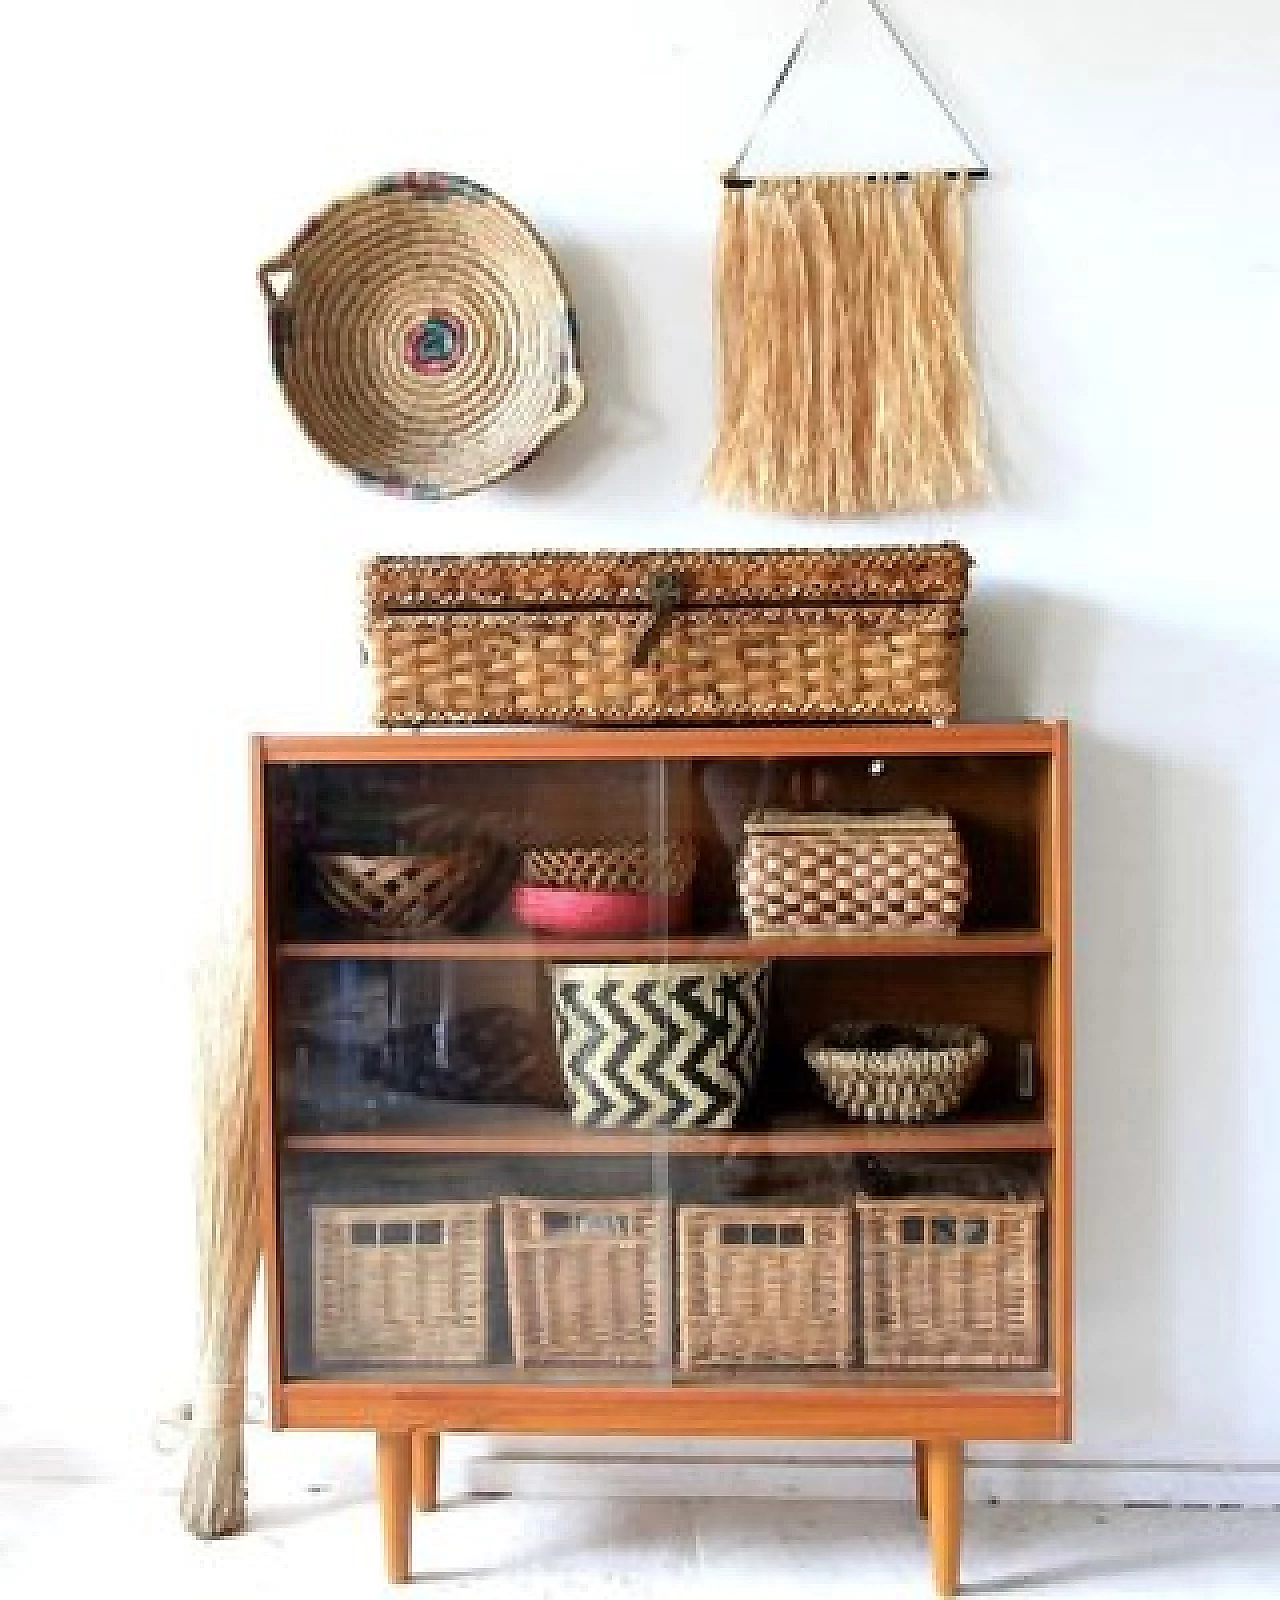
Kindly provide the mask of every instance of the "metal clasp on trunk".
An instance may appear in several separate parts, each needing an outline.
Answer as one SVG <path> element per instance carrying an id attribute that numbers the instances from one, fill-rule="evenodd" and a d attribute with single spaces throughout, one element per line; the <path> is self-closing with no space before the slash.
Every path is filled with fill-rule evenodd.
<path id="1" fill-rule="evenodd" d="M 681 606 L 683 598 L 680 575 L 672 570 L 661 570 L 651 575 L 648 588 L 648 598 L 652 613 L 651 619 L 637 641 L 633 652 L 632 663 L 635 668 L 646 664 L 669 619 Z"/>

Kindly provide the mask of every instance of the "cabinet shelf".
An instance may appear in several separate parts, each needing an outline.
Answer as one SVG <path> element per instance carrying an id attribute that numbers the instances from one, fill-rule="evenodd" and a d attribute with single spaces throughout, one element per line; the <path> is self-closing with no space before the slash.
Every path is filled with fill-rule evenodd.
<path id="1" fill-rule="evenodd" d="M 636 938 L 531 938 L 514 935 L 454 936 L 424 939 L 331 938 L 281 941 L 275 948 L 281 961 L 458 961 L 491 962 L 647 960 L 827 960 L 896 957 L 907 959 L 985 956 L 1037 956 L 1051 953 L 1052 944 L 1048 934 L 1030 929 L 935 935 L 922 934 L 833 936 L 753 937 L 740 933 Z"/>
<path id="2" fill-rule="evenodd" d="M 523 1109 L 470 1107 L 430 1129 L 290 1133 L 283 1138 L 286 1151 L 340 1154 L 514 1154 L 590 1156 L 668 1152 L 679 1155 L 738 1156 L 881 1153 L 1043 1152 L 1054 1149 L 1054 1129 L 1042 1114 L 915 1125 L 838 1124 L 770 1127 L 719 1132 L 575 1129 L 562 1113 Z"/>

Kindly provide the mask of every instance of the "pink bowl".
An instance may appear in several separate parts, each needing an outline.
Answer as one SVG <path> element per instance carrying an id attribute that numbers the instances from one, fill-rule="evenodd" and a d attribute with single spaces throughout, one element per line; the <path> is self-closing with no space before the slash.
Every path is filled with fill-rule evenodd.
<path id="1" fill-rule="evenodd" d="M 665 929 L 675 933 L 688 927 L 690 911 L 690 894 L 668 895 L 626 891 L 586 890 L 521 884 L 512 891 L 512 912 L 521 923 L 536 931 L 560 935 L 603 936 L 641 935 Z"/>

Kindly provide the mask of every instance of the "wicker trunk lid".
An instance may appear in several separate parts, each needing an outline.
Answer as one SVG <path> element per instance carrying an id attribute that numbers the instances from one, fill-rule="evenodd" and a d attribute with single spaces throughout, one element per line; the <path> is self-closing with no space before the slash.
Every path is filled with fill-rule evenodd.
<path id="1" fill-rule="evenodd" d="M 828 551 L 680 552 L 373 559 L 364 571 L 366 645 L 375 685 L 375 721 L 386 728 L 478 722 L 664 722 L 880 720 L 946 721 L 957 714 L 963 614 L 971 559 L 960 546 L 951 543 Z"/>

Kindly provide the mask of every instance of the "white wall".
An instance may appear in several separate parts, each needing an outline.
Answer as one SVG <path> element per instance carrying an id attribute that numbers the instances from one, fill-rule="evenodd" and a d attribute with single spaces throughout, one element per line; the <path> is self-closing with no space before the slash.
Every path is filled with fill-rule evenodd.
<path id="1" fill-rule="evenodd" d="M 1267 0 L 895 2 L 894 13 L 952 95 L 998 174 L 973 203 L 977 324 L 1004 490 L 991 508 L 955 517 L 825 525 L 724 514 L 698 493 L 710 412 L 709 265 L 718 181 L 808 9 L 808 0 L 569 0 L 461 6 L 224 1 L 186 6 L 123 0 L 114 5 L 25 7 L 0 98 L 7 153 L 2 641 L 9 733 L 4 789 L 7 926 L 0 1191 L 7 1260 L 0 1307 L 0 1420 L 13 1438 L 135 1436 L 187 1380 L 193 1309 L 185 979 L 199 932 L 243 876 L 244 748 L 248 730 L 360 727 L 356 559 L 372 549 L 787 543 L 958 535 L 978 558 L 969 658 L 970 714 L 1066 714 L 1078 733 L 1079 1458 L 1280 1462 L 1277 1244 L 1280 1102 L 1276 559 L 1280 14 Z M 486 181 L 533 216 L 559 253 L 582 315 L 590 409 L 541 461 L 510 484 L 454 505 L 407 505 L 360 490 L 317 458 L 289 418 L 271 378 L 254 268 L 331 195 L 404 165 L 458 170 Z M 835 165 L 860 159 L 839 119 L 830 128 Z"/>

